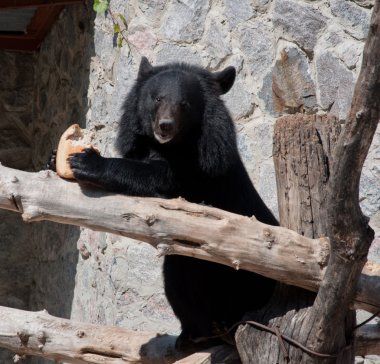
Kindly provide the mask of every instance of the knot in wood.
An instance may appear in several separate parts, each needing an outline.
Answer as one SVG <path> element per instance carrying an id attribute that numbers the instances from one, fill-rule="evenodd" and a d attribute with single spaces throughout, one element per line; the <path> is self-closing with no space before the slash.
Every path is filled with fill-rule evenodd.
<path id="1" fill-rule="evenodd" d="M 358 121 L 360 121 L 363 117 L 363 110 L 359 110 L 356 114 L 355 116 Z"/>
<path id="2" fill-rule="evenodd" d="M 78 330 L 76 333 L 77 337 L 82 338 L 85 336 L 85 332 L 82 330 Z"/>
<path id="3" fill-rule="evenodd" d="M 14 363 L 18 363 L 22 361 L 26 358 L 26 355 L 23 355 L 15 354 L 13 358 Z"/>
<path id="4" fill-rule="evenodd" d="M 234 259 L 233 261 L 232 259 L 232 263 L 235 269 L 235 270 L 239 270 L 240 268 L 240 264 L 241 264 L 240 260 L 236 259 Z"/>
<path id="5" fill-rule="evenodd" d="M 165 243 L 161 243 L 157 245 L 157 256 L 160 257 L 167 255 L 170 255 L 173 251 L 173 247 Z"/>
<path id="6" fill-rule="evenodd" d="M 18 336 L 20 340 L 22 345 L 25 346 L 27 346 L 29 339 L 30 335 L 27 332 L 23 331 L 18 331 L 17 333 L 17 337 Z"/>
<path id="7" fill-rule="evenodd" d="M 46 335 L 44 331 L 39 331 L 37 334 L 37 338 L 40 343 L 43 344 L 42 346 L 46 343 L 46 339 L 47 339 Z"/>
<path id="8" fill-rule="evenodd" d="M 149 227 L 153 225 L 157 220 L 156 216 L 154 215 L 149 215 L 151 216 L 147 216 L 145 220 L 146 223 Z"/>
<path id="9" fill-rule="evenodd" d="M 264 237 L 264 239 L 263 240 L 267 242 L 267 248 L 270 249 L 271 249 L 276 240 L 276 239 L 274 235 L 269 229 L 265 229 L 263 233 Z"/>
<path id="10" fill-rule="evenodd" d="M 50 177 L 51 177 L 51 173 L 50 172 L 52 171 L 48 170 L 43 170 L 39 172 L 38 173 L 38 178 L 41 179 L 46 179 Z"/>

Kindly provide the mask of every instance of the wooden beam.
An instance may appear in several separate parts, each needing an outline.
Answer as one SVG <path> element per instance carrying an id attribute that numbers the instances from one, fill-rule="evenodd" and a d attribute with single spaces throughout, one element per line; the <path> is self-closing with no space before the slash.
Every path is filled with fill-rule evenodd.
<path id="1" fill-rule="evenodd" d="M 37 49 L 39 45 L 34 37 L 23 36 L 15 35 L 0 35 L 0 49 L 13 50 L 33 51 Z"/>
<path id="2" fill-rule="evenodd" d="M 149 364 L 168 363 L 215 364 L 219 363 L 232 364 L 237 364 L 238 354 L 232 345 L 220 345 L 198 353 L 195 357 L 191 357 L 192 352 L 185 353 L 175 350 L 175 336 L 150 332 L 133 331 L 118 327 L 104 326 L 70 320 L 51 316 L 46 311 L 30 312 L 0 306 L 0 347 L 13 351 L 21 357 L 28 355 L 43 357 L 58 362 L 63 362 L 73 364 L 97 364 L 101 363 L 116 364 Z M 189 355 L 191 361 L 182 361 L 182 359 Z"/>
<path id="3" fill-rule="evenodd" d="M 33 173 L 16 170 L 0 165 L 0 209 L 5 209 L 21 213 L 23 218 L 27 222 L 47 220 L 67 224 L 71 224 L 128 237 L 146 242 L 157 248 L 160 255 L 171 254 L 184 255 L 228 265 L 237 269 L 252 271 L 287 284 L 299 286 L 312 291 L 317 291 L 324 273 L 329 253 L 328 238 L 309 239 L 289 229 L 262 224 L 254 218 L 245 217 L 207 206 L 192 204 L 180 198 L 169 200 L 118 195 L 59 178 L 54 172 L 48 171 Z M 359 280 L 355 302 L 356 306 L 371 312 L 380 311 L 380 265 L 369 261 L 364 268 Z"/>
<path id="4" fill-rule="evenodd" d="M 46 35 L 50 30 L 62 10 L 65 6 L 59 5 L 53 6 L 39 7 L 36 12 L 27 28 L 26 34 L 0 34 L 0 48 L 3 49 L 16 50 L 33 51 L 38 49 Z"/>
<path id="5" fill-rule="evenodd" d="M 64 6 L 53 6 L 51 7 L 44 7 L 38 8 L 35 14 L 27 28 L 27 35 L 33 36 L 35 40 L 37 47 L 39 47 L 41 43 L 57 19 L 61 11 L 63 10 Z"/>
<path id="6" fill-rule="evenodd" d="M 4 9 L 28 7 L 48 7 L 58 5 L 62 6 L 67 5 L 75 4 L 83 2 L 83 0 L 1 0 L 0 3 L 0 9 Z"/>
<path id="7" fill-rule="evenodd" d="M 2 0 L 0 3 L 0 9 L 13 9 L 29 7 L 37 7 L 36 12 L 27 28 L 26 34 L 0 34 L 0 49 L 31 51 L 37 50 L 40 46 L 43 40 L 50 30 L 65 5 L 76 4 L 83 2 L 83 0 L 53 0 L 49 1 L 45 0 Z"/>

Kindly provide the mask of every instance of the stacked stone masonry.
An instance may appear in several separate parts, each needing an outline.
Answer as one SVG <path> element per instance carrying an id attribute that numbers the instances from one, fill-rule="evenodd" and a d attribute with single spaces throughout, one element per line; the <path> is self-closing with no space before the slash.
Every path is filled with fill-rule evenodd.
<path id="1" fill-rule="evenodd" d="M 232 64 L 238 70 L 236 83 L 229 93 L 223 97 L 236 123 L 240 151 L 253 182 L 266 202 L 276 214 L 277 204 L 274 167 L 272 160 L 272 129 L 277 117 L 298 112 L 313 113 L 331 112 L 344 122 L 360 67 L 361 57 L 371 12 L 373 0 L 238 0 L 111 0 L 110 5 L 113 14 L 123 14 L 129 27 L 124 33 L 128 41 L 118 48 L 110 13 L 95 15 L 91 4 L 66 7 L 43 44 L 39 53 L 27 54 L 0 52 L 0 110 L 0 161 L 16 168 L 31 170 L 41 169 L 56 144 L 61 133 L 69 124 L 76 122 L 96 131 L 95 143 L 106 156 L 116 155 L 113 143 L 124 97 L 132 85 L 141 56 L 146 56 L 155 64 L 179 61 L 198 64 L 215 71 Z M 31 309 L 47 308 L 52 314 L 97 323 L 122 326 L 130 329 L 178 333 L 179 326 L 168 305 L 162 289 L 161 266 L 162 260 L 149 245 L 94 231 L 43 223 L 25 226 L 17 216 L 2 212 L 0 223 L 0 273 L 0 304 Z M 360 191 L 362 209 L 378 232 L 371 252 L 380 251 L 380 130 L 377 130 L 362 175 Z M 379 359 L 373 358 L 357 359 L 357 363 L 380 363 Z M 15 267 L 14 282 L 9 279 L 9 267 Z M 9 363 L 9 353 L 3 353 L 0 362 Z M 33 359 L 32 363 L 45 363 L 40 359 Z"/>

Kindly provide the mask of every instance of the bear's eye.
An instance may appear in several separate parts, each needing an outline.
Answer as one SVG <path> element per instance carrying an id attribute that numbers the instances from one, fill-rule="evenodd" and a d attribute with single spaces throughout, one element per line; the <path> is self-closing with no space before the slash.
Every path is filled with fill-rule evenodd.
<path id="1" fill-rule="evenodd" d="M 156 97 L 155 100 L 156 103 L 158 103 L 162 101 L 162 98 L 160 97 Z"/>

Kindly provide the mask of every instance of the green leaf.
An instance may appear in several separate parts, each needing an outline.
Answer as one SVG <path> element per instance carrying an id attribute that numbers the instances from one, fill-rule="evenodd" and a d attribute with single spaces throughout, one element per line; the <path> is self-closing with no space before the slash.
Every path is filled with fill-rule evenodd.
<path id="1" fill-rule="evenodd" d="M 109 0 L 94 0 L 93 8 L 97 13 L 102 14 L 108 9 L 109 5 Z"/>
<path id="2" fill-rule="evenodd" d="M 120 19 L 126 28 L 127 30 L 128 26 L 127 22 L 124 16 L 120 13 L 118 13 L 118 15 Z"/>
<path id="3" fill-rule="evenodd" d="M 119 49 L 120 48 L 122 47 L 123 39 L 123 38 L 120 33 L 119 33 L 117 41 L 117 45 Z"/>
<path id="4" fill-rule="evenodd" d="M 120 28 L 119 24 L 114 24 L 114 33 L 120 33 Z"/>

